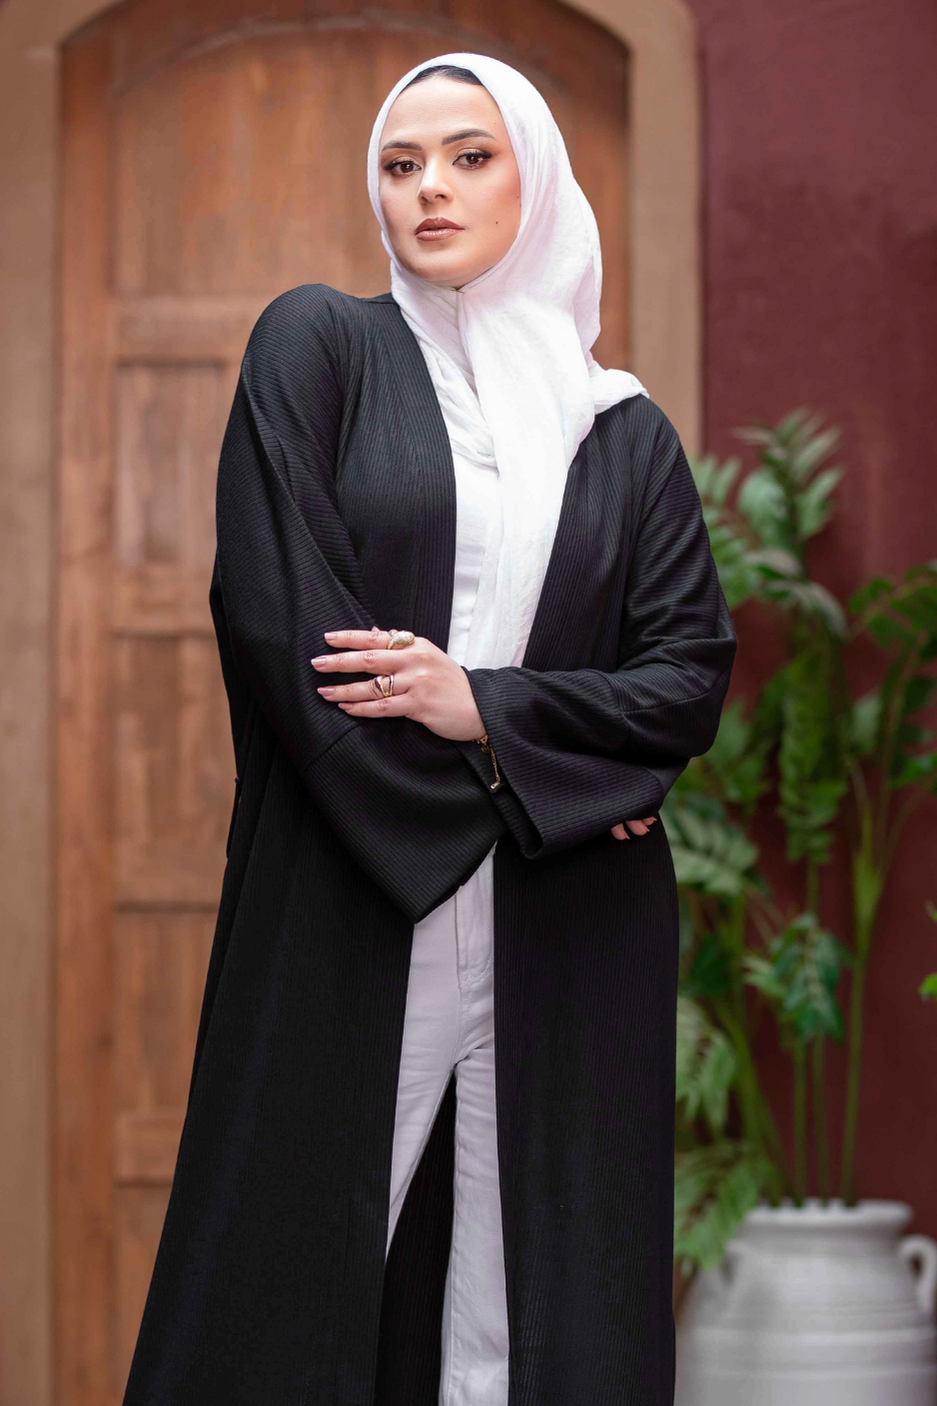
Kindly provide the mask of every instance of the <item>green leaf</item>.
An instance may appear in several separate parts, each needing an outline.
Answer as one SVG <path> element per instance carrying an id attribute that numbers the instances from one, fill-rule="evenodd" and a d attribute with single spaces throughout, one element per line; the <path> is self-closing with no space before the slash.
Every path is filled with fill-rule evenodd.
<path id="1" fill-rule="evenodd" d="M 765 953 L 747 953 L 744 965 L 746 981 L 761 991 L 771 1004 L 778 1020 L 802 1044 L 819 1037 L 842 1038 L 842 1021 L 836 995 L 841 969 L 849 960 L 849 954 L 830 932 L 820 927 L 814 914 L 808 912 L 800 915 L 766 944 Z"/>
<path id="2" fill-rule="evenodd" d="M 866 626 L 876 642 L 884 649 L 888 649 L 894 644 L 909 645 L 913 643 L 913 632 L 889 615 L 877 614 L 870 617 Z"/>
<path id="3" fill-rule="evenodd" d="M 841 432 L 836 426 L 818 434 L 811 434 L 808 424 L 802 430 L 803 440 L 794 450 L 791 456 L 792 471 L 797 482 L 802 483 L 806 481 L 823 460 L 827 458 L 841 438 Z M 832 487 L 838 482 L 844 470 L 838 468 L 832 468 L 824 471 L 826 475 L 832 476 Z M 812 483 L 817 483 L 824 475 L 820 474 Z"/>
<path id="4" fill-rule="evenodd" d="M 933 633 L 937 628 L 937 585 L 928 580 L 918 582 L 910 589 L 897 593 L 893 602 L 893 608 L 910 620 L 916 629 Z"/>
<path id="5" fill-rule="evenodd" d="M 910 583 L 917 580 L 928 579 L 937 582 L 937 559 L 932 559 L 926 562 L 913 564 L 906 569 L 905 580 Z"/>
<path id="6" fill-rule="evenodd" d="M 713 475 L 713 481 L 712 494 L 714 501 L 721 505 L 726 502 L 741 469 L 741 461 L 736 457 L 731 457 L 726 460 L 721 469 L 716 470 Z"/>
<path id="7" fill-rule="evenodd" d="M 802 539 L 807 539 L 815 535 L 827 524 L 833 508 L 832 493 L 845 471 L 841 468 L 831 468 L 819 474 L 796 498 L 797 525 L 799 534 Z"/>
<path id="8" fill-rule="evenodd" d="M 749 522 L 755 532 L 765 545 L 789 546 L 789 534 L 786 528 L 788 514 L 785 496 L 782 488 L 767 470 L 762 469 L 753 471 L 746 479 L 740 490 L 737 501 L 738 510 Z"/>
<path id="9" fill-rule="evenodd" d="M 709 932 L 700 935 L 683 987 L 685 994 L 690 997 L 711 999 L 731 989 L 734 984 L 730 957 L 717 934 Z"/>
<path id="10" fill-rule="evenodd" d="M 745 718 L 742 701 L 736 700 L 723 708 L 715 740 L 708 752 L 694 762 L 682 775 L 682 784 L 677 787 L 677 792 L 693 789 L 705 791 L 723 801 L 750 806 L 769 786 L 765 773 L 767 748 L 760 738 L 755 737 L 752 723 Z"/>
<path id="11" fill-rule="evenodd" d="M 897 758 L 898 764 L 892 779 L 893 786 L 897 788 L 926 782 L 937 775 L 937 754 L 929 753 Z"/>
<path id="12" fill-rule="evenodd" d="M 835 638 L 845 638 L 848 633 L 846 618 L 840 603 L 832 593 L 820 583 L 806 579 L 792 582 L 779 582 L 766 588 L 765 595 L 775 595 L 787 609 L 799 609 L 805 616 L 818 620 Z"/>
<path id="13" fill-rule="evenodd" d="M 680 995 L 677 1004 L 676 1098 L 685 1118 L 691 1122 L 703 1112 L 712 1135 L 717 1136 L 723 1131 L 727 1115 L 729 1094 L 736 1077 L 737 1065 L 734 1050 L 725 1033 L 713 1024 L 702 1009 L 685 995 Z"/>
<path id="14" fill-rule="evenodd" d="M 782 731 L 778 755 L 779 773 L 779 803 L 777 810 L 786 825 L 788 858 L 795 861 L 809 855 L 821 864 L 828 860 L 832 840 L 831 827 L 847 788 L 840 755 L 832 700 L 833 694 L 826 656 L 820 651 L 807 649 L 793 659 L 786 668 L 785 687 L 781 701 Z"/>
<path id="15" fill-rule="evenodd" d="M 687 455 L 688 462 L 695 485 L 704 504 L 706 499 L 711 497 L 713 475 L 717 462 L 716 456 L 711 453 L 700 455 Z"/>
<path id="16" fill-rule="evenodd" d="M 903 714 L 908 715 L 927 707 L 931 702 L 937 689 L 937 679 L 928 675 L 916 675 L 910 679 L 905 689 L 902 707 Z"/>
<path id="17" fill-rule="evenodd" d="M 858 615 L 870 604 L 895 590 L 895 583 L 887 577 L 875 577 L 855 592 L 848 600 L 848 608 L 851 614 Z"/>
<path id="18" fill-rule="evenodd" d="M 697 889 L 709 894 L 732 898 L 740 894 L 751 881 L 751 872 L 757 858 L 757 851 L 740 829 L 729 821 L 720 801 L 699 795 L 682 793 L 661 811 L 669 842 L 678 884 Z"/>
<path id="19" fill-rule="evenodd" d="M 749 551 L 747 558 L 749 564 L 759 567 L 770 577 L 797 578 L 802 576 L 802 564 L 795 554 L 781 547 L 766 547 L 759 550 Z"/>
<path id="20" fill-rule="evenodd" d="M 722 1260 L 730 1240 L 750 1210 L 755 1206 L 770 1183 L 773 1168 L 767 1158 L 744 1140 L 723 1139 L 716 1143 L 676 1154 L 674 1174 L 674 1257 L 686 1274 L 694 1265 L 704 1269 L 713 1268 Z"/>
<path id="21" fill-rule="evenodd" d="M 735 428 L 731 431 L 733 435 L 748 444 L 766 446 L 772 444 L 776 436 L 774 429 L 765 421 L 760 421 L 754 424 Z"/>
<path id="22" fill-rule="evenodd" d="M 914 724 L 903 722 L 896 728 L 896 739 L 899 746 L 906 748 L 924 745 L 932 739 L 932 731 Z"/>
<path id="23" fill-rule="evenodd" d="M 920 995 L 927 999 L 933 999 L 937 1000 L 937 973 L 932 973 L 924 979 L 919 988 Z"/>
<path id="24" fill-rule="evenodd" d="M 689 459 L 692 474 L 701 499 L 717 508 L 724 507 L 741 468 L 741 461 L 736 457 L 729 457 L 721 467 L 716 457 L 712 453 Z"/>
<path id="25" fill-rule="evenodd" d="M 881 694 L 875 692 L 871 692 L 856 700 L 852 706 L 849 724 L 849 736 L 852 748 L 860 756 L 868 756 L 872 754 L 878 742 L 883 710 Z"/>

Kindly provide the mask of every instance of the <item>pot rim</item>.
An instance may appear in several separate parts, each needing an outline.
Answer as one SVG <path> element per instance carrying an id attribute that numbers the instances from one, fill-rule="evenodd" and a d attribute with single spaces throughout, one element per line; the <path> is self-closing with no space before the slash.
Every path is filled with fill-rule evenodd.
<path id="1" fill-rule="evenodd" d="M 802 1206 L 797 1206 L 786 1196 L 778 1207 L 760 1201 L 747 1214 L 739 1228 L 747 1226 L 760 1227 L 821 1228 L 825 1230 L 860 1228 L 901 1229 L 913 1216 L 913 1208 L 909 1203 L 889 1199 L 861 1198 L 855 1206 L 845 1206 L 839 1197 L 824 1202 L 818 1197 L 808 1197 Z"/>

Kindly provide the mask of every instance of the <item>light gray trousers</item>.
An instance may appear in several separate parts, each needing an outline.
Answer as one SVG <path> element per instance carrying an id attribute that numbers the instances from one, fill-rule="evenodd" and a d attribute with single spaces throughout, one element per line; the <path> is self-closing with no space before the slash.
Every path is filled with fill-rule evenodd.
<path id="1" fill-rule="evenodd" d="M 398 1091 L 392 1165 L 388 1248 L 411 1179 L 419 1162 L 453 1070 L 456 1077 L 456 1110 L 453 1235 L 444 1302 L 439 1406 L 506 1406 L 508 1390 L 508 1333 L 496 1136 L 493 986 L 492 856 L 490 852 L 465 885 L 414 927 Z"/>

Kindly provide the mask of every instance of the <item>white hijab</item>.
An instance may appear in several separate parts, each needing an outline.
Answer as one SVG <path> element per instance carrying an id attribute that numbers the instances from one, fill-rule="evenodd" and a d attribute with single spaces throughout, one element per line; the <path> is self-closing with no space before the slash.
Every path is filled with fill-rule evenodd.
<path id="1" fill-rule="evenodd" d="M 423 61 L 402 76 L 388 94 L 374 122 L 368 152 L 368 190 L 390 261 L 391 292 L 419 343 L 435 387 L 453 449 L 476 462 L 497 466 L 502 490 L 503 546 L 480 581 L 466 667 L 521 663 L 551 551 L 569 466 L 597 413 L 628 397 L 648 392 L 631 372 L 599 367 L 590 350 L 599 333 L 602 268 L 599 235 L 593 211 L 573 175 L 563 138 L 543 96 L 519 71 L 496 59 L 471 52 L 452 52 Z M 380 141 L 389 108 L 407 83 L 426 67 L 446 63 L 466 68 L 477 76 L 497 103 L 519 167 L 521 204 L 519 229 L 511 246 L 498 262 L 458 290 L 432 283 L 409 272 L 399 262 L 389 240 L 379 197 Z"/>

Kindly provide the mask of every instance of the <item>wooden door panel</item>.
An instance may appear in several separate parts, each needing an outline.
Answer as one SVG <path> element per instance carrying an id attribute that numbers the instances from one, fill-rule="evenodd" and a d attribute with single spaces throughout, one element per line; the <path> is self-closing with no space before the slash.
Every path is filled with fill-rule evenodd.
<path id="1" fill-rule="evenodd" d="M 119 1184 L 162 1183 L 170 1180 L 189 1087 L 191 1063 L 215 918 L 211 912 L 176 912 L 120 912 L 115 922 L 115 1104 L 114 1175 Z"/>
<path id="2" fill-rule="evenodd" d="M 129 1370 L 169 1196 L 169 1185 L 165 1177 L 149 1185 L 119 1184 L 115 1190 L 113 1216 L 113 1344 L 108 1365 L 108 1400 L 115 1403 L 120 1401 Z"/>
<path id="3" fill-rule="evenodd" d="M 114 393 L 116 418 L 115 471 L 115 563 L 125 569 L 140 569 L 150 565 L 204 572 L 213 535 L 213 474 L 232 389 L 223 363 L 151 365 L 142 360 L 118 365 Z"/>
<path id="4" fill-rule="evenodd" d="M 59 581 L 59 918 L 57 966 L 56 1245 L 57 1338 L 56 1399 L 60 1406 L 115 1406 L 121 1397 L 165 1210 L 183 1118 L 205 974 L 219 899 L 234 778 L 228 715 L 208 606 L 217 456 L 245 342 L 258 313 L 273 296 L 298 283 L 320 280 L 365 296 L 388 288 L 387 263 L 367 197 L 364 164 L 373 114 L 398 76 L 422 57 L 461 48 L 491 53 L 526 71 L 551 103 L 602 231 L 605 268 L 604 328 L 595 353 L 605 364 L 627 364 L 627 54 L 592 22 L 550 0 L 459 0 L 414 11 L 396 0 L 381 11 L 344 0 L 313 13 L 299 0 L 126 0 L 70 40 L 63 61 L 62 390 Z"/>
<path id="5" fill-rule="evenodd" d="M 119 636 L 114 640 L 115 840 L 115 900 L 122 908 L 168 904 L 213 905 L 219 895 L 234 782 L 227 706 L 213 637 L 191 632 L 174 634 Z"/>

